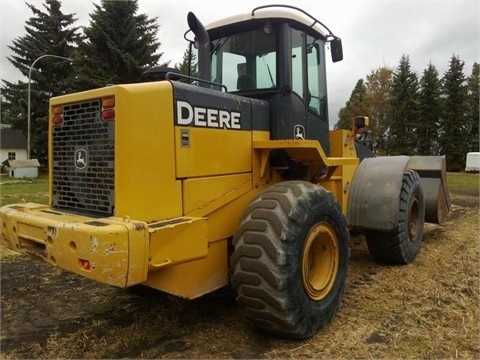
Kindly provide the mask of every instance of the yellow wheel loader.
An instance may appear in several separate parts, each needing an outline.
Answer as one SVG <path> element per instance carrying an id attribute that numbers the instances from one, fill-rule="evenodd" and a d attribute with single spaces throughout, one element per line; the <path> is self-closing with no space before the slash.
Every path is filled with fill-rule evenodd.
<path id="1" fill-rule="evenodd" d="M 187 19 L 190 29 L 185 35 L 198 62 L 189 76 L 162 69 L 146 70 L 144 83 L 120 84 L 52 98 L 49 105 L 49 150 L 50 202 L 48 206 L 25 202 L 0 208 L 2 245 L 102 283 L 123 288 L 141 284 L 192 300 L 231 283 L 254 325 L 270 334 L 291 338 L 308 338 L 331 320 L 340 305 L 347 277 L 350 231 L 364 231 L 372 258 L 381 262 L 407 264 L 413 260 L 422 242 L 424 222 L 442 222 L 449 209 L 444 157 L 377 157 L 358 139 L 369 119 L 359 116 L 352 121 L 352 129 L 329 131 L 326 78 L 326 53 L 329 48 L 333 62 L 343 60 L 342 41 L 321 22 L 301 9 L 284 5 L 259 6 L 248 13 L 220 20 L 206 27 L 190 12 Z"/>

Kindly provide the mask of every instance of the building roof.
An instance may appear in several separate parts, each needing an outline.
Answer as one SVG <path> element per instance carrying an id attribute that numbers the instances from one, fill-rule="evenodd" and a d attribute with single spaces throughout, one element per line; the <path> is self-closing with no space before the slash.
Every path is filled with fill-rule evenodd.
<path id="1" fill-rule="evenodd" d="M 20 129 L 8 128 L 2 128 L 0 131 L 0 148 L 4 148 L 4 149 L 8 148 L 25 149 L 27 148 L 27 140 L 23 133 Z"/>
<path id="2" fill-rule="evenodd" d="M 39 167 L 40 165 L 38 160 L 36 159 L 31 159 L 27 160 L 5 160 L 2 164 L 6 166 L 11 169 L 20 168 Z"/>

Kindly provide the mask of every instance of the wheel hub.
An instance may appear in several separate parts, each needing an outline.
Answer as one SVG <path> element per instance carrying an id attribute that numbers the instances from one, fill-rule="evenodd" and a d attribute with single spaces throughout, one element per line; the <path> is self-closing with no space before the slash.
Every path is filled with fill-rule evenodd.
<path id="1" fill-rule="evenodd" d="M 409 207 L 408 226 L 408 232 L 409 238 L 411 241 L 415 241 L 416 236 L 420 228 L 420 207 L 418 198 L 416 197 L 417 196 L 413 197 Z"/>
<path id="2" fill-rule="evenodd" d="M 336 278 L 339 264 L 339 252 L 336 234 L 330 224 L 321 222 L 313 226 L 307 237 L 303 250 L 302 263 L 302 280 L 304 288 L 308 296 L 313 300 L 318 301 L 327 296 L 332 288 Z"/>

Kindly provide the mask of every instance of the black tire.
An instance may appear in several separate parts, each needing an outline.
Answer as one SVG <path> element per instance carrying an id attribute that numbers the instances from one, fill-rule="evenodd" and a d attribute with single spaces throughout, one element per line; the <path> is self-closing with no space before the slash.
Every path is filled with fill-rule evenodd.
<path id="1" fill-rule="evenodd" d="M 233 271 L 232 284 L 237 293 L 237 302 L 245 307 L 250 318 L 257 327 L 272 335 L 290 338 L 301 339 L 310 337 L 330 321 L 339 307 L 344 292 L 347 273 L 349 250 L 348 245 L 349 235 L 344 217 L 339 204 L 333 195 L 322 187 L 304 181 L 288 181 L 273 185 L 253 200 L 242 217 L 239 229 L 233 240 L 235 250 L 231 259 Z"/>
<path id="2" fill-rule="evenodd" d="M 369 252 L 374 259 L 379 262 L 393 264 L 408 264 L 413 260 L 419 251 L 424 232 L 425 208 L 423 192 L 420 178 L 417 172 L 407 169 L 404 174 L 402 185 L 398 214 L 398 225 L 396 230 L 392 232 L 381 232 L 368 230 L 365 232 L 367 244 Z"/>

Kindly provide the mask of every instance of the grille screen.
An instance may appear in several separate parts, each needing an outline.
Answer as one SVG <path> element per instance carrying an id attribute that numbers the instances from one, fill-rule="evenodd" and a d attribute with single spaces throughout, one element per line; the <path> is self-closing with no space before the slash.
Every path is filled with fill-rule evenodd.
<path id="1" fill-rule="evenodd" d="M 53 208 L 103 215 L 113 215 L 114 203 L 114 121 L 101 121 L 101 99 L 96 99 L 79 103 L 63 105 L 63 123 L 53 128 Z"/>

